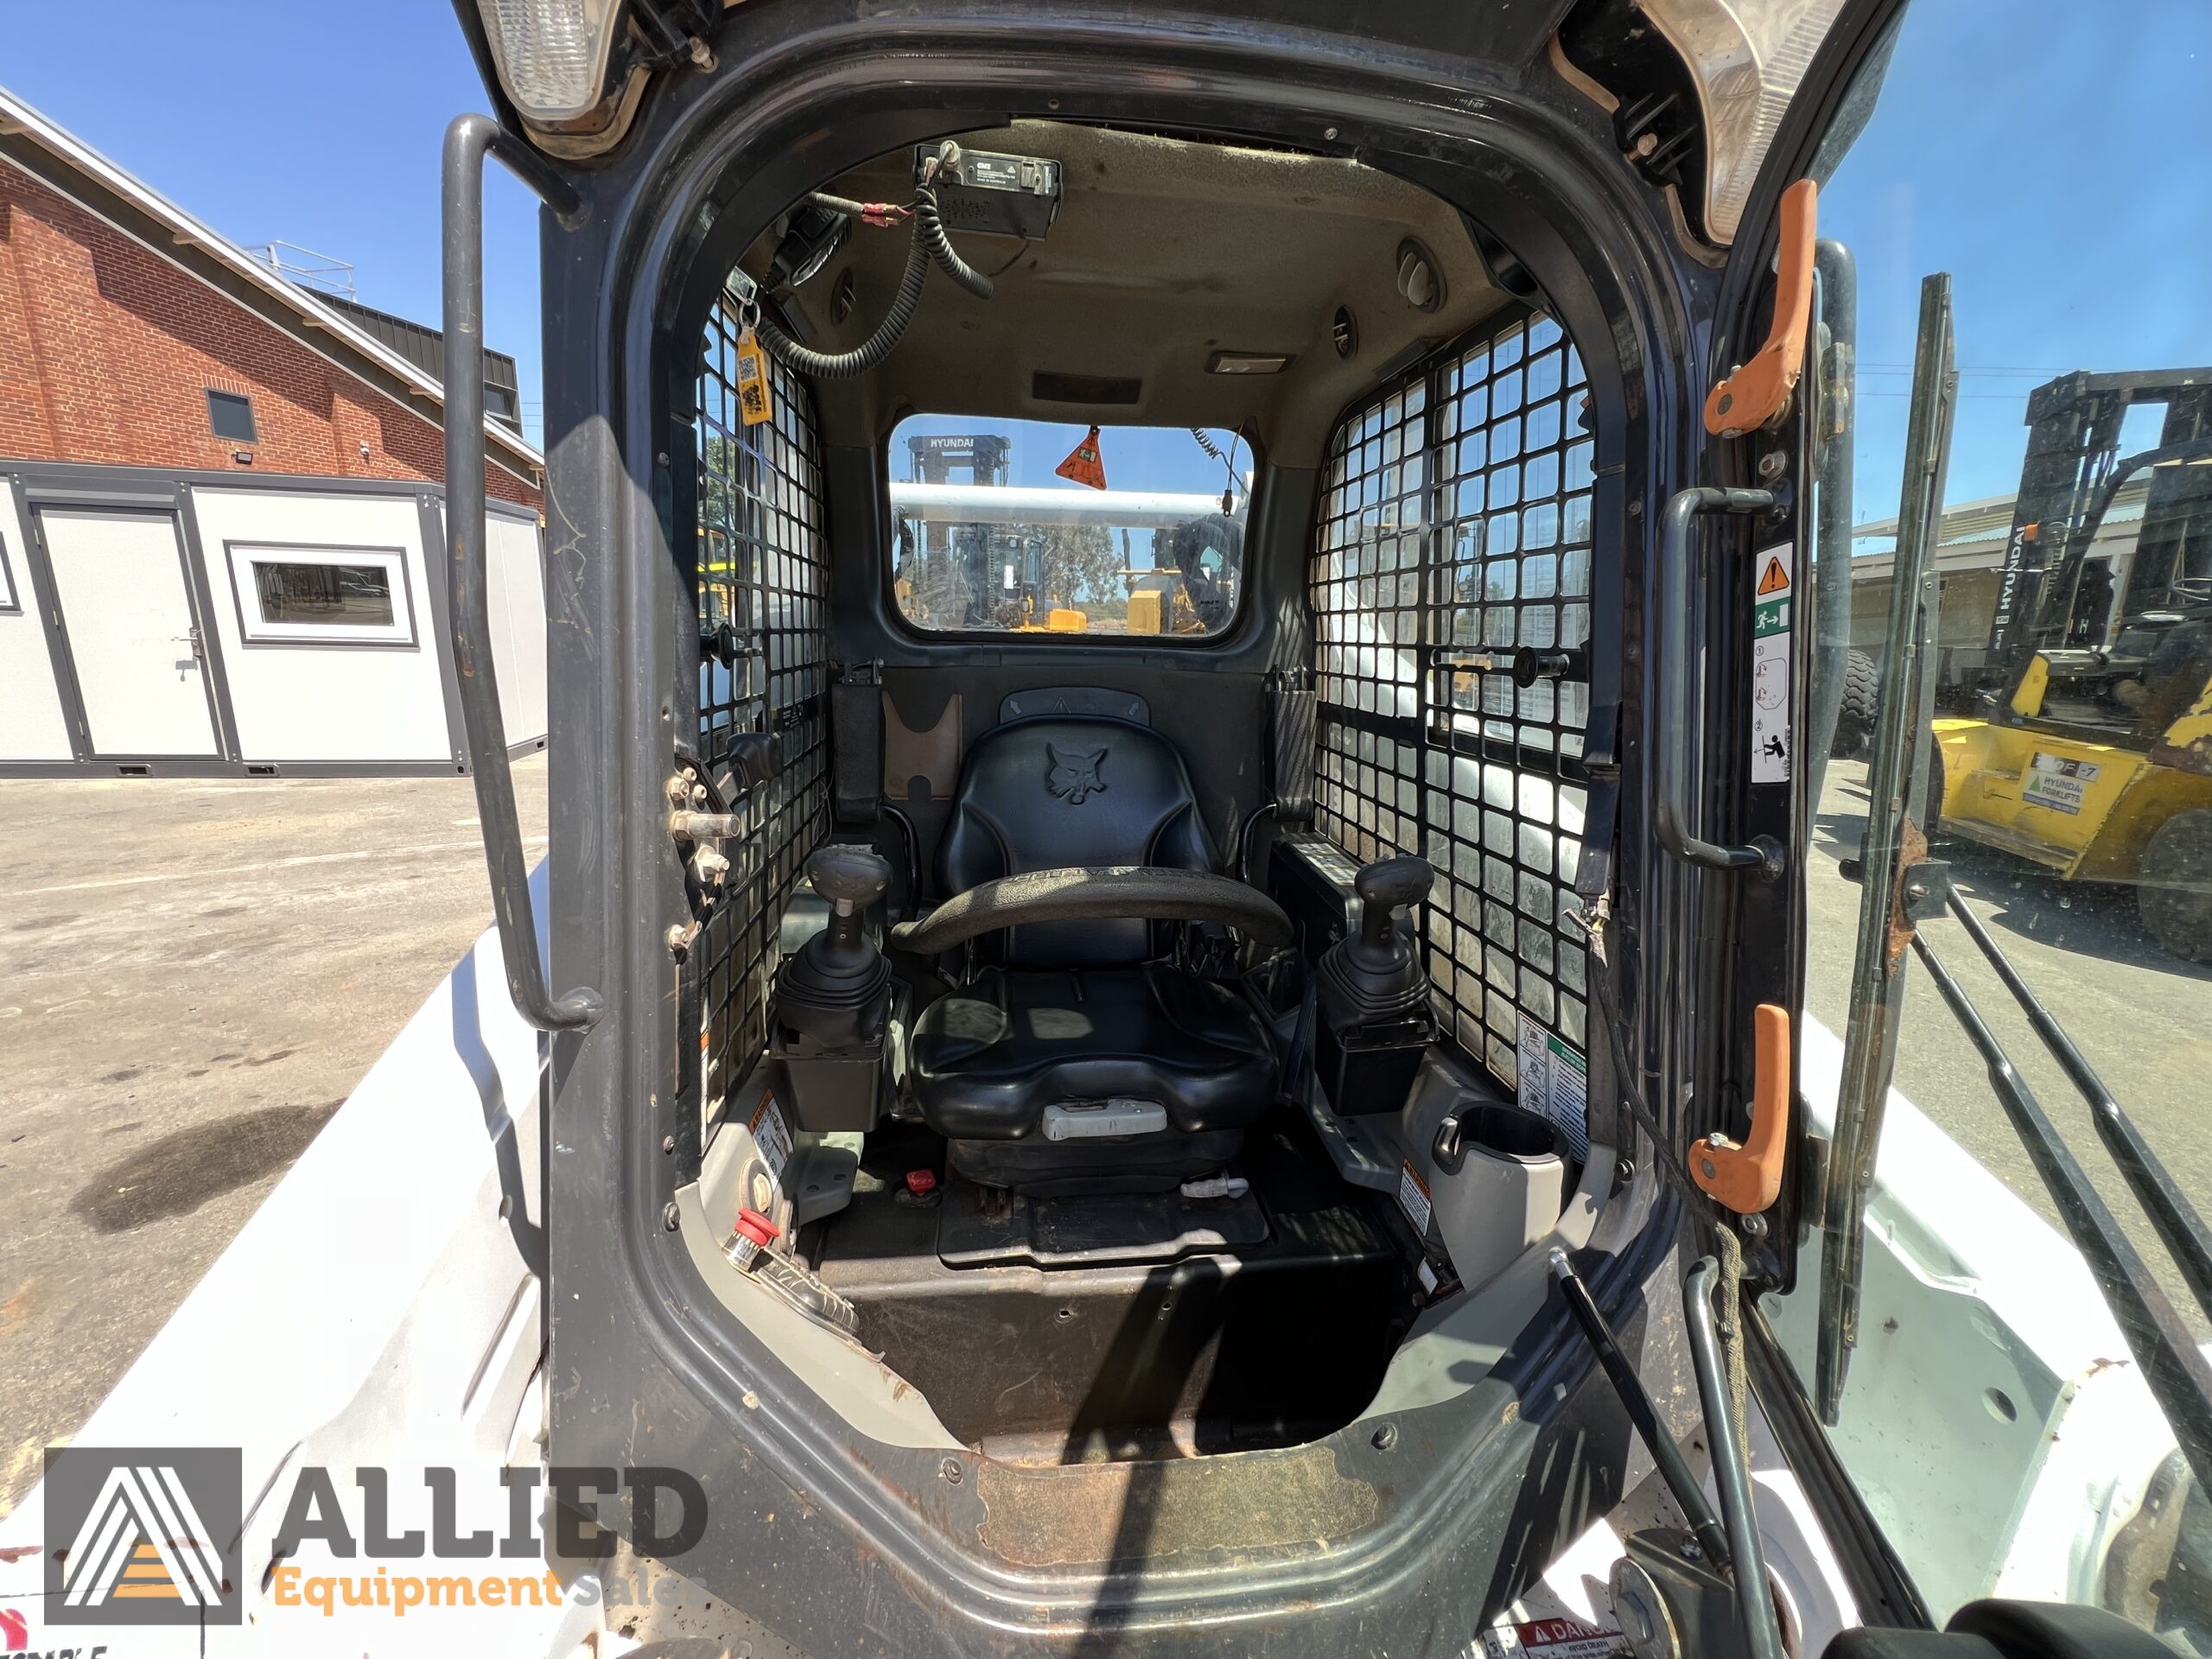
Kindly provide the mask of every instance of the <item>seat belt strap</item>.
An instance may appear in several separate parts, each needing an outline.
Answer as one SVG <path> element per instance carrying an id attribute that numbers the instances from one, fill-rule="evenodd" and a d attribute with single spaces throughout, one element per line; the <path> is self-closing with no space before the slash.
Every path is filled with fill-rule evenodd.
<path id="1" fill-rule="evenodd" d="M 830 689 L 834 804 L 835 817 L 843 823 L 870 823 L 880 817 L 883 724 L 880 660 L 839 664 Z"/>
<path id="2" fill-rule="evenodd" d="M 1281 671 L 1270 676 L 1268 696 L 1269 781 L 1274 816 L 1279 823 L 1310 823 L 1315 813 L 1314 769 L 1317 723 L 1317 694 L 1302 673 L 1295 677 Z"/>

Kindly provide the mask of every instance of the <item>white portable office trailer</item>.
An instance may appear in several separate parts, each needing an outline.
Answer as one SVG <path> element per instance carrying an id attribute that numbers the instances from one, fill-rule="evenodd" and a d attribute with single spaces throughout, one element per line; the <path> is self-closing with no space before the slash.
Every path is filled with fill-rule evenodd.
<path id="1" fill-rule="evenodd" d="M 432 484 L 0 461 L 0 775 L 361 774 L 467 772 L 443 564 L 442 489 Z M 537 512 L 493 501 L 489 539 L 493 658 L 509 742 L 517 752 L 543 747 L 546 726 L 543 563 Z"/>

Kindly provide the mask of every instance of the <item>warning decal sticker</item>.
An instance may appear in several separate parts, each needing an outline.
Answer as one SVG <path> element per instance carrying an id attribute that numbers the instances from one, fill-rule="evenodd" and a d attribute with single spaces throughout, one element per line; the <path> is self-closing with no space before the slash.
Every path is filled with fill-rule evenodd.
<path id="1" fill-rule="evenodd" d="M 1433 1212 L 1433 1204 L 1427 1186 L 1408 1160 L 1402 1161 L 1397 1194 L 1400 1204 L 1416 1232 L 1425 1236 L 1428 1230 Z"/>
<path id="2" fill-rule="evenodd" d="M 767 1168 L 771 1179 L 779 1183 L 792 1148 L 791 1136 L 772 1090 L 765 1090 L 749 1125 L 760 1157 Z"/>
<path id="3" fill-rule="evenodd" d="M 1587 1065 L 1584 1056 L 1526 1013 L 1520 1013 L 1516 1044 L 1517 1088 L 1516 1103 L 1523 1109 L 1547 1116 L 1562 1131 L 1576 1159 L 1587 1156 Z"/>
<path id="4" fill-rule="evenodd" d="M 1751 781 L 1755 784 L 1787 783 L 1792 775 L 1791 686 L 1791 646 L 1794 621 L 1793 546 L 1784 543 L 1755 555 L 1756 571 L 1753 639 L 1753 683 Z"/>
<path id="5" fill-rule="evenodd" d="M 1610 1659 L 1624 1651 L 1624 1643 L 1620 1631 L 1600 1629 L 1573 1618 L 1558 1617 L 1512 1624 L 1502 1623 L 1482 1632 L 1481 1653 L 1488 1659 L 1507 1659 L 1507 1656 L 1527 1655 L 1531 1659 Z"/>

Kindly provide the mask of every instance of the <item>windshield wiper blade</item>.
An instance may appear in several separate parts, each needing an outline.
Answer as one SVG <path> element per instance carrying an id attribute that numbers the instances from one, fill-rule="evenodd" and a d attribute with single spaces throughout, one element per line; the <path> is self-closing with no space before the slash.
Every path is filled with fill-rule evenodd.
<path id="1" fill-rule="evenodd" d="M 1911 944 L 1935 985 L 1985 1062 L 1990 1083 L 2059 1213 L 2066 1231 L 2090 1268 L 2155 1399 L 2202 1490 L 2212 1492 L 2212 1366 L 2191 1339 L 2177 1312 L 2112 1214 L 1981 1014 L 1922 937 L 1916 933 Z"/>
<path id="2" fill-rule="evenodd" d="M 1934 559 L 1956 396 L 1949 276 L 1937 272 L 1923 279 L 1906 452 L 1861 861 L 1864 884 L 1822 1217 L 1823 1239 L 1815 1386 L 1820 1415 L 1831 1426 L 1838 1422 L 1850 1356 L 1857 1343 L 1866 1211 L 1895 1057 L 1904 994 L 1904 941 L 1912 932 L 1901 900 L 1906 870 L 1925 855 L 1924 752 L 1933 712 L 1934 625 L 1937 600 Z"/>
<path id="3" fill-rule="evenodd" d="M 2089 1107 L 2092 1123 L 2138 1201 L 2141 1203 L 2200 1307 L 2212 1319 L 2212 1232 L 2102 1080 L 1961 896 L 1954 889 L 1946 895 L 1947 909 L 1964 928 L 2015 1000 L 2031 1026 Z"/>

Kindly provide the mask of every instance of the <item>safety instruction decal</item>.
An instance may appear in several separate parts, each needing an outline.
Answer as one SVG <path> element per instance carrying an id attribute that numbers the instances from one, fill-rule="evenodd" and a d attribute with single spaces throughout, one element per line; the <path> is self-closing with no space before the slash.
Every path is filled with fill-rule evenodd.
<path id="1" fill-rule="evenodd" d="M 766 1167 L 772 1181 L 779 1183 L 793 1147 L 791 1135 L 772 1090 L 764 1090 L 760 1101 L 748 1125 L 760 1160 Z"/>
<path id="2" fill-rule="evenodd" d="M 1548 1117 L 1562 1132 L 1577 1160 L 1587 1155 L 1587 1065 L 1585 1057 L 1524 1011 L 1519 1016 L 1516 1047 L 1517 1103 L 1522 1109 Z"/>
<path id="3" fill-rule="evenodd" d="M 1516 1623 L 1502 1623 L 1484 1630 L 1479 1651 L 1484 1659 L 1509 1659 L 1509 1656 L 1528 1656 L 1529 1659 L 1611 1659 L 1624 1649 L 1620 1631 L 1603 1630 L 1573 1618 L 1557 1617 Z"/>
<path id="4" fill-rule="evenodd" d="M 1429 1229 L 1433 1211 L 1433 1202 L 1428 1188 L 1408 1160 L 1402 1162 L 1397 1195 L 1401 1206 L 1416 1232 L 1425 1236 Z"/>
<path id="5" fill-rule="evenodd" d="M 2086 790 L 2101 774 L 2100 764 L 2071 759 L 2036 751 L 2024 778 L 2023 798 L 2024 801 L 2075 817 L 2083 806 Z"/>
<path id="6" fill-rule="evenodd" d="M 1786 543 L 1759 551 L 1755 556 L 1751 782 L 1755 784 L 1787 783 L 1792 776 L 1791 683 L 1791 647 L 1794 617 L 1794 546 Z"/>

